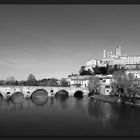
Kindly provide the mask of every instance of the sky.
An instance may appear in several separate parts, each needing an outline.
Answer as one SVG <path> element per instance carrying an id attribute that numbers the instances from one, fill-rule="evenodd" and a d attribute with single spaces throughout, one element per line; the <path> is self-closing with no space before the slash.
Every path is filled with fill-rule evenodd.
<path id="1" fill-rule="evenodd" d="M 66 77 L 72 73 L 78 73 L 80 67 L 84 65 L 88 60 L 95 59 L 99 59 L 103 58 L 103 49 L 114 51 L 116 46 L 119 45 L 122 47 L 122 51 L 127 54 L 138 55 L 140 54 L 140 5 L 0 5 L 0 80 L 6 80 L 10 76 L 14 76 L 18 80 L 26 80 L 29 74 L 31 73 L 35 75 L 36 79 L 49 78 L 59 78 Z"/>

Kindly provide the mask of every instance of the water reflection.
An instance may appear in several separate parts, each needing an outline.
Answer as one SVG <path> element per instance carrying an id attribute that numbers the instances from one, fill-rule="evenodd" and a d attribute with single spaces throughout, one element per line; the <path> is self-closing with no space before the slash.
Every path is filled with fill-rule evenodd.
<path id="1" fill-rule="evenodd" d="M 33 101 L 32 102 L 36 105 L 44 106 L 48 101 L 48 98 L 44 99 L 39 98 L 35 98 L 31 100 Z"/>
<path id="2" fill-rule="evenodd" d="M 36 131 L 42 135 L 42 130 L 46 134 L 48 134 L 48 131 L 52 133 L 58 134 L 60 131 L 69 134 L 76 133 L 76 131 L 78 135 L 97 135 L 95 134 L 104 135 L 139 135 L 140 127 L 138 124 L 140 123 L 140 108 L 132 106 L 125 105 L 121 105 L 109 103 L 93 100 L 89 98 L 78 99 L 73 97 L 64 98 L 60 97 L 48 97 L 46 102 L 41 103 L 38 100 L 34 101 L 30 99 L 26 99 L 24 102 L 18 103 L 14 103 L 9 100 L 0 100 L 0 110 L 1 116 L 0 123 L 2 123 L 7 116 L 6 125 L 6 129 L 14 127 L 15 123 L 10 122 L 12 121 L 17 121 L 17 117 L 21 126 L 17 126 L 13 131 L 17 129 L 28 128 L 34 135 Z M 11 129 L 6 131 L 11 132 Z M 41 132 L 36 130 L 41 129 Z M 29 121 L 31 124 L 33 125 L 29 125 Z M 23 118 L 26 116 L 27 119 Z M 8 119 L 7 113 L 9 117 Z"/>
<path id="3" fill-rule="evenodd" d="M 13 103 L 14 107 L 14 110 L 23 110 L 24 108 L 23 103 Z"/>
<path id="4" fill-rule="evenodd" d="M 50 97 L 49 99 L 51 107 L 52 106 L 54 105 L 54 97 Z"/>
<path id="5" fill-rule="evenodd" d="M 32 102 L 35 104 L 41 106 L 39 105 L 44 106 L 48 101 L 48 92 L 46 90 L 42 89 L 38 89 L 32 93 L 31 98 Z"/>
<path id="6" fill-rule="evenodd" d="M 102 129 L 104 127 L 106 130 L 106 132 L 108 128 L 112 133 L 117 130 L 119 131 L 120 129 L 119 130 L 120 124 L 119 125 L 120 117 L 120 112 L 118 106 L 116 104 L 112 105 L 113 104 L 103 102 L 101 101 L 97 101 L 90 99 L 88 103 L 88 111 L 89 115 L 92 119 L 95 122 L 101 125 Z"/>
<path id="7" fill-rule="evenodd" d="M 67 104 L 67 100 L 68 98 L 64 96 L 56 96 L 55 99 L 57 103 L 58 104 L 64 109 L 66 109 L 68 107 Z"/>

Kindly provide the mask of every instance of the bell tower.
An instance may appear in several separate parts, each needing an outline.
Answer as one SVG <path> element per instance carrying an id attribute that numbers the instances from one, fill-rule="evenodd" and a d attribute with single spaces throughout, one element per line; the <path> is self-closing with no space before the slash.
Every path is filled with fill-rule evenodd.
<path id="1" fill-rule="evenodd" d="M 115 53 L 117 56 L 121 56 L 121 47 L 118 45 L 116 48 Z"/>
<path id="2" fill-rule="evenodd" d="M 104 50 L 103 54 L 103 58 L 106 58 L 106 50 Z"/>

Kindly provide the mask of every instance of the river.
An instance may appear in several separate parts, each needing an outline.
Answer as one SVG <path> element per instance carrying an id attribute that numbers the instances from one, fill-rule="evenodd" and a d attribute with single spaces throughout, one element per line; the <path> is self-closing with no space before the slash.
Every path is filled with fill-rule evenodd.
<path id="1" fill-rule="evenodd" d="M 121 105 L 113 103 L 107 103 L 100 101 L 96 101 L 87 97 L 81 98 L 83 99 L 78 99 L 74 97 L 69 97 L 66 99 L 61 99 L 53 97 L 48 97 L 48 100 L 43 104 L 39 104 L 28 99 L 21 103 L 15 104 L 8 100 L 0 100 L 0 136 L 139 136 L 140 128 L 140 107 L 133 106 L 127 105 Z"/>

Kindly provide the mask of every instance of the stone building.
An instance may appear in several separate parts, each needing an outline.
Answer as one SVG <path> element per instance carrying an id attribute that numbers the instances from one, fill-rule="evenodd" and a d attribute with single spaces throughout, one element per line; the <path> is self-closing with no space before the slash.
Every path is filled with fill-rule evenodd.
<path id="1" fill-rule="evenodd" d="M 103 57 L 102 61 L 106 62 L 110 65 L 116 65 L 114 64 L 118 65 L 122 65 L 133 64 L 140 64 L 140 55 L 130 55 L 122 54 L 121 49 L 120 45 L 119 47 L 118 45 L 115 50 L 115 53 L 111 52 L 113 51 L 108 52 L 107 53 L 105 49 L 103 53 Z"/>
<path id="2" fill-rule="evenodd" d="M 101 80 L 100 81 L 100 90 L 101 94 L 106 95 L 110 95 L 110 93 L 112 90 L 111 84 L 114 80 L 113 81 L 113 76 L 112 75 L 108 75 L 106 76 L 102 76 Z"/>
<path id="3" fill-rule="evenodd" d="M 67 78 L 67 80 L 69 83 L 70 87 L 84 87 L 82 88 L 87 87 L 88 87 L 89 79 L 90 76 L 84 76 L 76 75 L 78 76 L 74 76 Z"/>
<path id="4" fill-rule="evenodd" d="M 107 65 L 107 64 L 111 66 L 117 65 L 119 67 L 124 67 L 126 69 L 126 73 L 130 73 L 130 72 L 134 73 L 135 76 L 139 78 L 140 76 L 140 55 L 129 55 L 123 54 L 121 50 L 121 46 L 118 46 L 116 47 L 114 52 L 112 51 L 108 51 L 104 50 L 103 53 L 103 59 L 95 60 L 90 60 L 87 62 L 86 63 L 85 68 L 88 69 L 93 69 L 91 68 L 97 66 L 102 67 L 106 67 Z"/>

